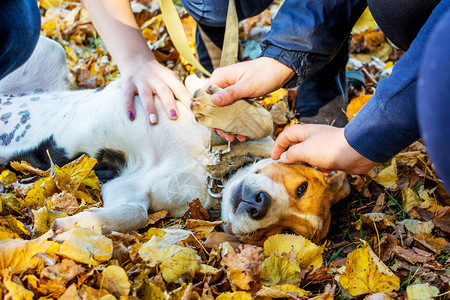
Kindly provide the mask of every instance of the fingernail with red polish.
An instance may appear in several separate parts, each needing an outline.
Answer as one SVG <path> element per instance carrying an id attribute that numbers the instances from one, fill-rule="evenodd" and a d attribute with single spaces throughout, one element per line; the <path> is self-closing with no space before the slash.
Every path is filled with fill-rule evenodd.
<path id="1" fill-rule="evenodd" d="M 171 110 L 170 110 L 169 114 L 172 119 L 177 117 L 177 114 L 175 110 L 173 109 Z"/>
<path id="2" fill-rule="evenodd" d="M 128 117 L 130 120 L 134 120 L 134 116 L 132 112 L 130 111 L 127 112 Z"/>

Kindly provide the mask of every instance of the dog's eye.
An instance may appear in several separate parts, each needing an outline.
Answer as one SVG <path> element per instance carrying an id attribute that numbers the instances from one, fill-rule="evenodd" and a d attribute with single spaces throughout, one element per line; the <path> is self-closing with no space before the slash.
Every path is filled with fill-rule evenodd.
<path id="1" fill-rule="evenodd" d="M 286 228 L 282 230 L 282 234 L 286 234 L 295 235 L 295 233 L 292 229 L 288 228 Z"/>
<path id="2" fill-rule="evenodd" d="M 260 172 L 260 170 L 258 170 L 253 173 L 255 174 L 259 174 Z"/>
<path id="3" fill-rule="evenodd" d="M 298 198 L 302 197 L 306 191 L 308 186 L 308 182 L 306 181 L 304 182 L 302 182 L 297 189 L 296 194 Z"/>

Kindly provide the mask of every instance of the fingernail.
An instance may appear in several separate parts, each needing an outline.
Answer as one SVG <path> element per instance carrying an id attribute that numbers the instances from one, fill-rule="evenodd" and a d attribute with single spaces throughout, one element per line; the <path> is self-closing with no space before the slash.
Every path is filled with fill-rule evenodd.
<path id="1" fill-rule="evenodd" d="M 177 114 L 175 110 L 173 108 L 172 111 L 171 109 L 169 113 L 170 117 L 171 118 L 176 118 L 177 116 Z"/>
<path id="2" fill-rule="evenodd" d="M 286 157 L 286 153 L 284 152 L 280 155 L 280 159 L 283 163 L 285 161 Z"/>
<path id="3" fill-rule="evenodd" d="M 157 116 L 154 114 L 150 114 L 149 116 L 150 122 L 152 125 L 156 124 L 157 122 Z"/>
<path id="4" fill-rule="evenodd" d="M 128 117 L 130 120 L 134 120 L 134 116 L 132 112 L 130 111 L 127 112 Z"/>
<path id="5" fill-rule="evenodd" d="M 216 93 L 212 95 L 212 100 L 216 105 L 220 105 L 223 104 L 224 100 L 223 101 L 223 97 L 220 93 Z"/>

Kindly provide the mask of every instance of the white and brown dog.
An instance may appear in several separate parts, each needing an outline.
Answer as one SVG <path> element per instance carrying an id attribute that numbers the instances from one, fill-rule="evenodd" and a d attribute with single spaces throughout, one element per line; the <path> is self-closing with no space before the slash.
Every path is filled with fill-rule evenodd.
<path id="1" fill-rule="evenodd" d="M 260 139 L 234 144 L 230 155 L 239 155 L 249 152 L 256 156 L 270 157 L 273 139 L 267 136 L 272 126 L 270 116 L 263 108 L 245 101 L 237 101 L 234 106 L 216 107 L 211 103 L 208 91 L 202 90 L 195 93 L 191 111 L 182 105 L 178 104 L 179 118 L 173 122 L 161 113 L 158 125 L 150 126 L 139 104 L 136 105 L 137 112 L 135 121 L 128 120 L 123 110 L 123 100 L 120 84 L 116 81 L 103 89 L 72 91 L 66 90 L 65 74 L 66 70 L 64 52 L 58 44 L 42 37 L 33 55 L 27 63 L 0 82 L 0 163 L 5 165 L 12 160 L 25 160 L 38 167 L 46 169 L 51 166 L 46 153 L 47 149 L 55 163 L 61 165 L 84 153 L 99 160 L 100 177 L 111 179 L 102 186 L 103 207 L 92 209 L 55 221 L 52 228 L 63 231 L 78 226 L 89 227 L 103 232 L 135 230 L 145 225 L 149 211 L 167 209 L 172 216 L 180 215 L 192 199 L 199 198 L 205 208 L 214 206 L 218 200 L 209 195 L 205 181 L 209 174 L 206 168 L 214 159 L 208 151 L 210 132 L 207 126 Z M 316 241 L 322 239 L 327 233 L 330 221 L 330 206 L 350 193 L 345 174 L 339 172 L 333 176 L 325 176 L 320 172 L 305 165 L 286 165 L 270 159 L 264 159 L 238 170 L 224 186 L 221 208 L 222 220 L 227 222 L 226 228 L 247 242 L 260 243 L 268 236 L 286 231 L 310 237 Z M 156 101 L 157 111 L 163 111 L 161 101 Z"/>

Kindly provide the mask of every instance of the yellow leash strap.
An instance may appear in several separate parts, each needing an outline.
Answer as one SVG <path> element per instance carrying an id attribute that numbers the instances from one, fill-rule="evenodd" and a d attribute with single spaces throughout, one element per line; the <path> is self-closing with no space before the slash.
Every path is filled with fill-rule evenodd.
<path id="1" fill-rule="evenodd" d="M 162 13 L 163 18 L 168 32 L 175 47 L 180 54 L 192 65 L 206 75 L 208 76 L 212 75 L 204 68 L 193 54 L 190 48 L 180 19 L 172 0 L 160 0 L 160 5 Z"/>
<path id="2" fill-rule="evenodd" d="M 239 43 L 239 30 L 238 23 L 239 23 L 236 11 L 235 0 L 229 0 L 226 23 L 225 34 L 223 44 L 222 54 L 220 62 L 221 67 L 233 64 L 237 62 L 237 58 Z"/>

